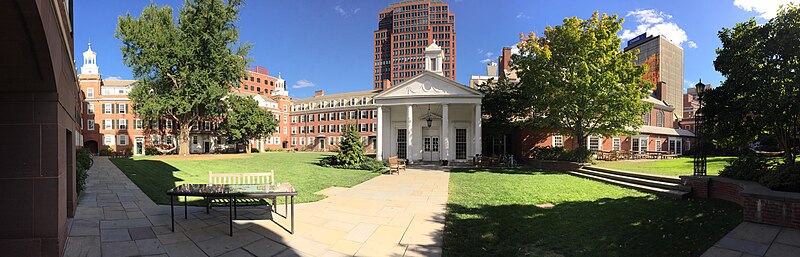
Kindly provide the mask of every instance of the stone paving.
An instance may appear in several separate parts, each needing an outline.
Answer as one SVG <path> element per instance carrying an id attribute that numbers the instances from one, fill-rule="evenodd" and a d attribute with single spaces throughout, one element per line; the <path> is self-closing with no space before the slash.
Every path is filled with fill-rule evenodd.
<path id="1" fill-rule="evenodd" d="M 781 257 L 800 256 L 800 230 L 776 226 L 747 222 L 743 222 L 703 254 L 702 257 L 747 257 L 754 256 Z"/>
<path id="2" fill-rule="evenodd" d="M 289 227 L 289 220 L 282 217 L 284 210 L 283 205 L 278 205 L 278 216 L 262 207 L 239 207 L 238 219 L 234 221 L 234 237 L 228 236 L 228 208 L 217 207 L 207 215 L 202 207 L 189 207 L 189 219 L 183 219 L 183 205 L 175 209 L 176 232 L 171 231 L 169 206 L 156 205 L 143 192 L 106 158 L 96 157 L 84 192 L 80 197 L 75 217 L 70 222 L 65 256 L 441 256 L 445 209 L 447 200 L 449 173 L 435 170 L 411 169 L 401 175 L 382 175 L 351 188 L 329 188 L 320 192 L 329 197 L 317 202 L 296 205 L 296 232 L 293 236 L 284 229 Z M 275 220 L 263 220 L 271 217 Z"/>

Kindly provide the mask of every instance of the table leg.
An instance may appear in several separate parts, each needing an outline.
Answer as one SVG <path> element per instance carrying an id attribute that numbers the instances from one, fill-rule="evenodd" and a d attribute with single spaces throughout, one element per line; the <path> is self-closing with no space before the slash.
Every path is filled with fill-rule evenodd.
<path id="1" fill-rule="evenodd" d="M 285 206 L 285 210 L 284 215 L 287 215 L 288 213 L 288 206 L 286 204 L 288 201 L 288 196 L 285 196 L 284 198 Z M 276 214 L 277 212 L 277 206 L 276 208 Z"/>
<path id="2" fill-rule="evenodd" d="M 291 232 L 289 233 L 294 234 L 294 197 L 292 194 L 291 199 Z"/>
<path id="3" fill-rule="evenodd" d="M 229 231 L 231 238 L 233 235 L 233 197 L 230 197 L 229 200 Z"/>
<path id="4" fill-rule="evenodd" d="M 185 219 L 188 219 L 188 213 L 187 200 L 187 196 L 184 196 L 184 209 Z"/>
<path id="5" fill-rule="evenodd" d="M 232 202 L 233 202 L 234 210 L 234 219 L 237 219 L 238 218 L 237 207 L 235 200 L 235 197 Z"/>
<path id="6" fill-rule="evenodd" d="M 174 213 L 174 196 L 170 195 L 169 197 L 170 197 L 171 217 L 172 231 L 173 233 L 175 228 Z"/>

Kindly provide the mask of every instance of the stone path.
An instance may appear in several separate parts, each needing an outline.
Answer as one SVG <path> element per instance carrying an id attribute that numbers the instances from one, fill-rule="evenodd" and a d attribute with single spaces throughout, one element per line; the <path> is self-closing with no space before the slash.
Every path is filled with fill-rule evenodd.
<path id="1" fill-rule="evenodd" d="M 756 256 L 781 257 L 800 256 L 800 230 L 776 226 L 747 222 L 743 222 L 703 254 L 702 257 L 745 257 Z"/>
<path id="2" fill-rule="evenodd" d="M 219 207 L 206 214 L 204 208 L 189 206 L 189 219 L 184 219 L 182 206 L 175 210 L 176 232 L 170 232 L 169 206 L 156 205 L 114 165 L 106 158 L 96 157 L 87 182 L 87 188 L 80 197 L 75 217 L 70 222 L 65 256 L 441 256 L 445 207 L 447 199 L 449 174 L 441 171 L 412 169 L 401 175 L 382 175 L 351 188 L 329 188 L 322 191 L 329 198 L 316 202 L 296 205 L 296 235 L 289 234 L 281 226 L 289 227 L 289 221 L 278 215 L 271 214 L 262 207 L 239 207 L 239 220 L 234 221 L 234 237 L 228 235 L 228 209 Z M 282 215 L 285 209 L 280 204 L 278 211 Z M 259 219 L 272 216 L 275 221 Z"/>

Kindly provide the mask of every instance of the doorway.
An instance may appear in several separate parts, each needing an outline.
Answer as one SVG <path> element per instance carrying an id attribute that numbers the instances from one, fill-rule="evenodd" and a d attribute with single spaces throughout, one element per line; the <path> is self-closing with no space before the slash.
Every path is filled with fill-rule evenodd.
<path id="1" fill-rule="evenodd" d="M 211 146 L 211 142 L 205 141 L 203 147 L 204 154 L 205 153 L 210 153 Z"/>
<path id="2" fill-rule="evenodd" d="M 325 150 L 325 138 L 323 137 L 324 138 L 319 138 L 318 142 L 319 144 L 319 150 Z"/>
<path id="3" fill-rule="evenodd" d="M 423 161 L 440 161 L 439 142 L 440 137 L 438 128 L 434 129 L 430 128 L 423 128 Z"/>
<path id="4" fill-rule="evenodd" d="M 145 137 L 135 137 L 134 140 L 134 155 L 145 155 L 144 138 Z"/>

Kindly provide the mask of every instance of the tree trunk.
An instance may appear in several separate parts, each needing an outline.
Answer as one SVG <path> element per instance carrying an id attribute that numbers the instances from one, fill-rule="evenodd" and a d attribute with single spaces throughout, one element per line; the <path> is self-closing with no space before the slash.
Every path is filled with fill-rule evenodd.
<path id="1" fill-rule="evenodd" d="M 246 149 L 246 154 L 250 154 L 251 152 L 251 147 L 249 138 L 244 140 L 246 148 L 245 151 Z"/>
<path id="2" fill-rule="evenodd" d="M 190 147 L 189 134 L 191 127 L 191 122 L 183 122 L 180 124 L 179 141 L 179 145 L 178 154 L 182 156 L 186 156 L 190 155 Z"/>

